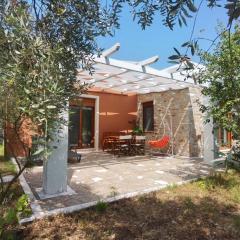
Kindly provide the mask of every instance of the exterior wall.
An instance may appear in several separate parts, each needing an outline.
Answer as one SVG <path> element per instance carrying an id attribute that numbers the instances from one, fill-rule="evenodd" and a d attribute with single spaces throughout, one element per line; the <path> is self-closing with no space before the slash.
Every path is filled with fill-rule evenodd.
<path id="1" fill-rule="evenodd" d="M 90 91 L 87 94 L 92 95 L 99 96 L 99 143 L 101 148 L 101 145 L 104 132 L 109 132 L 130 131 L 132 130 L 136 121 L 137 115 L 137 98 L 136 94 L 128 95 Z M 7 153 L 12 156 L 13 154 L 17 156 L 25 156 L 25 152 L 21 146 L 20 142 L 17 139 L 12 129 L 9 126 L 6 130 L 7 146 Z M 25 145 L 30 147 L 32 142 L 31 139 L 32 134 L 29 128 L 29 124 L 25 123 L 21 130 L 21 140 L 24 140 Z"/>
<path id="2" fill-rule="evenodd" d="M 160 139 L 164 135 L 169 135 L 173 143 L 173 153 L 177 155 L 196 157 L 202 156 L 203 152 L 203 144 L 202 140 L 203 126 L 202 114 L 199 110 L 199 107 L 197 103 L 197 99 L 200 98 L 200 88 L 186 88 L 179 90 L 171 90 L 163 92 L 157 93 L 153 93 L 138 95 L 138 118 L 139 124 L 142 128 L 142 103 L 144 102 L 153 101 L 154 107 L 154 132 L 146 132 L 147 139 Z"/>
<path id="3" fill-rule="evenodd" d="M 104 132 L 111 132 L 128 131 L 132 130 L 136 121 L 137 115 L 137 95 L 133 94 L 131 95 L 127 95 L 111 93 L 97 92 L 93 91 L 89 91 L 88 94 L 91 95 L 99 96 L 99 143 L 101 148 L 102 141 Z"/>
<path id="4" fill-rule="evenodd" d="M 203 156 L 204 144 L 204 118 L 203 114 L 200 110 L 200 108 L 198 102 L 199 101 L 203 102 L 202 101 L 201 88 L 197 87 L 190 87 L 189 90 L 190 97 L 192 108 L 192 114 L 190 114 L 190 123 L 192 122 L 192 124 L 190 124 L 190 135 L 189 136 L 190 140 L 190 144 L 189 148 L 190 152 L 190 156 Z"/>
<path id="5" fill-rule="evenodd" d="M 139 121 L 140 126 L 142 126 L 142 102 L 154 101 L 154 132 L 146 132 L 147 139 L 160 139 L 164 134 L 171 136 L 171 127 L 173 131 L 173 146 L 174 154 L 195 157 L 199 157 L 203 155 L 203 118 L 198 106 L 197 101 L 201 97 L 200 90 L 202 89 L 195 87 L 178 90 L 174 90 L 157 93 L 153 93 L 138 95 L 125 95 L 121 94 L 92 91 L 87 92 L 91 95 L 99 96 L 99 142 L 101 148 L 101 144 L 104 132 L 108 132 L 131 131 L 133 128 L 136 121 Z M 10 147 L 15 150 L 14 154 L 18 156 L 23 156 L 24 154 L 23 150 L 10 129 L 7 129 L 8 143 L 8 153 L 11 153 Z M 27 123 L 22 130 L 22 137 L 27 146 L 31 146 L 31 133 L 29 130 L 29 126 Z"/>
<path id="6" fill-rule="evenodd" d="M 32 136 L 36 135 L 36 132 L 34 132 L 32 125 L 30 121 L 26 119 L 27 120 L 24 120 L 18 133 L 18 136 L 15 132 L 14 128 L 9 124 L 6 126 L 5 131 L 5 142 L 6 142 L 5 146 L 5 150 L 8 156 L 13 156 L 22 157 L 26 156 L 27 153 L 28 155 L 28 149 L 31 147 L 32 143 Z"/>

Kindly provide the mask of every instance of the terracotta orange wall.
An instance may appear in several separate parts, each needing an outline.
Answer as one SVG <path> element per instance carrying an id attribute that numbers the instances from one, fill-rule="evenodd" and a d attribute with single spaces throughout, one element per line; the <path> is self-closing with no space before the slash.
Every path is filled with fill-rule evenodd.
<path id="1" fill-rule="evenodd" d="M 103 133 L 107 132 L 131 131 L 134 125 L 130 123 L 136 120 L 137 116 L 137 95 L 126 95 L 111 93 L 97 92 L 93 91 L 89 91 L 88 94 L 92 95 L 99 96 L 99 108 L 100 112 L 99 127 L 99 138 L 100 148 L 102 143 Z M 6 131 L 7 141 L 7 151 L 9 155 L 25 156 L 25 153 L 20 143 L 16 138 L 16 136 L 11 128 L 8 127 L 5 131 Z M 24 124 L 21 131 L 21 138 L 27 147 L 31 145 L 31 132 L 28 126 Z"/>
<path id="2" fill-rule="evenodd" d="M 100 114 L 99 123 L 99 142 L 101 148 L 101 144 L 104 132 L 112 132 L 127 131 L 131 131 L 134 125 L 130 123 L 136 120 L 137 110 L 137 95 L 126 95 L 111 93 L 97 92 L 89 91 L 88 94 L 92 95 L 99 96 L 99 110 Z"/>
<path id="3" fill-rule="evenodd" d="M 28 155 L 28 151 L 32 144 L 32 136 L 35 135 L 35 134 L 32 128 L 31 122 L 28 120 L 24 120 L 18 133 L 18 137 L 14 129 L 9 123 L 5 128 L 5 138 L 6 144 L 5 146 L 7 155 L 9 156 L 22 157 L 26 156 L 27 153 Z"/>

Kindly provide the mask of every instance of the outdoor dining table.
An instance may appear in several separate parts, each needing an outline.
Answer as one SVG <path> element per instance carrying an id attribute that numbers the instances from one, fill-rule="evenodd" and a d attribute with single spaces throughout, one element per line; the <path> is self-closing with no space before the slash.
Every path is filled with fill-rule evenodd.
<path id="1" fill-rule="evenodd" d="M 139 149 L 139 144 L 136 144 L 134 140 L 135 140 L 133 136 L 131 135 L 123 135 L 115 136 L 117 135 L 112 136 L 110 135 L 105 139 L 105 143 L 109 148 L 110 146 L 110 152 L 114 154 L 115 155 L 121 155 L 123 154 L 129 156 L 137 154 Z"/>

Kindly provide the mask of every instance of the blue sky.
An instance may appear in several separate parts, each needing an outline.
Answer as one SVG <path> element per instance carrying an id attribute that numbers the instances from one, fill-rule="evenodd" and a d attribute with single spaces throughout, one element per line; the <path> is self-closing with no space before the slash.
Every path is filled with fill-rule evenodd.
<path id="1" fill-rule="evenodd" d="M 173 55 L 173 47 L 180 49 L 181 44 L 189 40 L 193 24 L 193 18 L 188 19 L 188 26 L 180 27 L 176 25 L 173 31 L 170 30 L 162 24 L 160 16 L 156 15 L 154 22 L 150 27 L 143 31 L 136 21 L 134 23 L 128 7 L 124 7 L 123 11 L 121 14 L 120 25 L 121 23 L 120 29 L 116 30 L 114 37 L 99 38 L 98 41 L 99 46 L 105 49 L 118 42 L 122 45 L 119 51 L 112 56 L 115 58 L 124 60 L 139 61 L 155 55 L 159 55 L 160 59 L 157 64 L 156 62 L 153 66 L 160 69 L 172 65 L 168 63 L 168 56 Z M 220 22 L 226 25 L 227 23 L 227 16 L 225 8 L 219 8 L 209 9 L 204 2 L 198 15 L 196 26 L 194 33 L 194 37 L 200 37 L 212 39 L 216 36 L 216 27 L 219 21 Z M 205 40 L 201 40 L 199 43 L 201 48 L 206 49 L 211 43 Z M 197 6 L 200 1 L 195 1 Z M 193 60 L 197 61 L 197 57 Z M 224 3 L 224 0 L 219 2 Z"/>

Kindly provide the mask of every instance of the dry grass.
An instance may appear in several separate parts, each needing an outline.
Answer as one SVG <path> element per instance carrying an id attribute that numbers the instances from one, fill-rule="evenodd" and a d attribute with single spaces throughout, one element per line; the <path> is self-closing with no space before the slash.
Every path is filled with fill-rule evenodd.
<path id="1" fill-rule="evenodd" d="M 146 240 L 161 239 L 165 239 L 169 240 L 180 239 L 189 240 L 223 239 L 235 240 L 240 239 L 240 174 L 236 172 L 231 171 L 228 175 L 223 174 L 212 177 L 189 184 L 177 187 L 170 187 L 164 190 L 135 198 L 123 200 L 107 205 L 105 211 L 98 211 L 94 208 L 67 215 L 60 215 L 34 222 L 26 226 L 22 235 L 22 239 L 84 239 L 88 240 L 93 239 L 116 239 L 120 240 L 142 239 Z"/>

